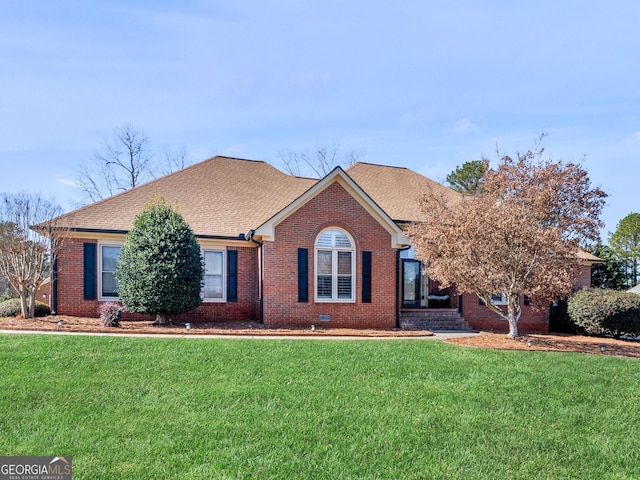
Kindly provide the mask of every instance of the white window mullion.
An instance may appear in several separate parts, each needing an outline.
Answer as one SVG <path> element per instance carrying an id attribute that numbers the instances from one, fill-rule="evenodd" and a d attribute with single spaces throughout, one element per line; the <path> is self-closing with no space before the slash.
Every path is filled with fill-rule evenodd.
<path id="1" fill-rule="evenodd" d="M 338 262 L 337 257 L 338 259 L 337 251 L 333 249 L 332 254 L 332 274 L 333 272 L 332 279 L 332 299 L 334 300 L 338 298 Z"/>
<path id="2" fill-rule="evenodd" d="M 353 239 L 345 232 L 339 229 L 333 228 L 321 232 L 316 239 L 314 252 L 315 278 L 315 298 L 317 302 L 355 302 L 355 275 L 355 251 Z"/>

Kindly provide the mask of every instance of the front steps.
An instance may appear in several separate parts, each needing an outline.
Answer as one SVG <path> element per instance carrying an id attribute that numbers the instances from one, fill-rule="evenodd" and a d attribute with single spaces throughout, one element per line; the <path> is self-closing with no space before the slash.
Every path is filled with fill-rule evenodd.
<path id="1" fill-rule="evenodd" d="M 425 330 L 436 331 L 440 330 L 451 331 L 474 331 L 471 327 L 463 318 L 460 314 L 457 309 L 437 308 L 439 309 L 402 309 L 400 319 L 401 328 L 409 330 Z"/>

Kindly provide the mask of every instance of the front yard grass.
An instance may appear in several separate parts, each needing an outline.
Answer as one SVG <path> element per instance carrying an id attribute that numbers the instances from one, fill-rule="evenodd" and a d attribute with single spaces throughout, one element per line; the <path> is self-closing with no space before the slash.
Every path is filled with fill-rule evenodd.
<path id="1" fill-rule="evenodd" d="M 472 349 L 424 340 L 336 341 L 133 338 L 39 335 L 0 335 L 0 454 L 5 455 L 73 455 L 74 479 L 150 479 L 303 478 L 352 479 L 495 478 L 515 479 L 580 478 L 640 478 L 640 407 L 640 360 L 589 355 Z"/>

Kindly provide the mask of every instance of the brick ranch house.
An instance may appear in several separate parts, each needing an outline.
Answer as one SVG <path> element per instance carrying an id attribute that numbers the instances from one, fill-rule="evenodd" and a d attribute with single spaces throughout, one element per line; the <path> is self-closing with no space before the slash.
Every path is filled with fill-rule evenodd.
<path id="1" fill-rule="evenodd" d="M 193 311 L 178 317 L 174 321 L 260 320 L 266 325 L 383 328 L 413 326 L 507 330 L 507 323 L 479 303 L 475 296 L 441 289 L 424 272 L 403 232 L 404 225 L 420 220 L 419 195 L 426 188 L 436 188 L 454 201 L 460 194 L 406 168 L 391 167 L 357 162 L 345 171 L 338 167 L 320 180 L 290 176 L 263 162 L 218 156 L 63 215 L 57 221 L 68 230 L 53 269 L 50 295 L 52 308 L 57 314 L 94 317 L 101 302 L 118 300 L 114 271 L 122 243 L 136 216 L 155 194 L 178 206 L 202 248 L 205 265 L 203 304 Z M 548 312 L 525 305 L 519 325 L 521 331 L 549 331 Z M 590 264 L 598 259 L 584 254 L 584 269 L 575 288 L 590 287 Z M 125 319 L 152 319 L 146 316 L 125 313 Z"/>

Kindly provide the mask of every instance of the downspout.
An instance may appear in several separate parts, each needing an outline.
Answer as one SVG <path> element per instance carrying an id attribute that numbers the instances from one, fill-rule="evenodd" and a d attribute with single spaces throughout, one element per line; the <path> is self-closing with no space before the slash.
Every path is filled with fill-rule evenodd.
<path id="1" fill-rule="evenodd" d="M 263 242 L 260 242 L 254 239 L 255 230 L 250 230 L 249 233 L 244 235 L 246 240 L 250 241 L 258 246 L 258 255 L 259 295 L 259 323 L 264 324 L 263 313 L 263 257 L 262 253 Z"/>
<path id="2" fill-rule="evenodd" d="M 53 261 L 51 268 L 50 284 L 51 288 L 50 293 L 50 308 L 52 316 L 57 314 L 57 271 L 58 267 L 57 260 L 57 245 L 55 245 L 56 240 L 54 235 L 52 234 L 50 249 L 50 254 Z"/>
<path id="3" fill-rule="evenodd" d="M 58 266 L 57 262 L 57 258 L 55 258 L 52 266 L 51 275 L 51 306 L 50 304 L 51 310 L 51 314 L 56 316 L 57 312 L 57 270 Z"/>
<path id="4" fill-rule="evenodd" d="M 400 293 L 400 260 L 401 252 L 410 249 L 412 245 L 408 245 L 403 247 L 396 250 L 396 285 L 395 289 L 396 303 L 396 328 L 401 328 L 400 317 L 401 304 Z"/>

